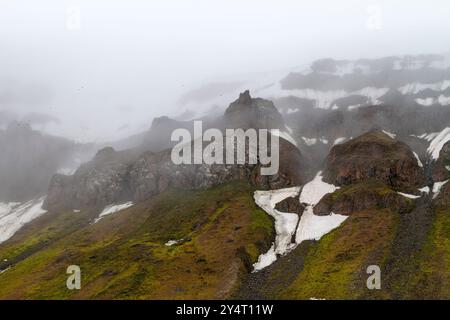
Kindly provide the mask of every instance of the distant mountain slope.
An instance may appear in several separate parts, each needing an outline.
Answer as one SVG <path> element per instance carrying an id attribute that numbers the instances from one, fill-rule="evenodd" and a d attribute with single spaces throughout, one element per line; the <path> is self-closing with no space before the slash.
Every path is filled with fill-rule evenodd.
<path id="1" fill-rule="evenodd" d="M 28 124 L 13 122 L 9 124 L 6 130 L 0 130 L 0 201 L 12 202 L 16 201 L 20 202 L 37 198 L 46 194 L 49 182 L 52 176 L 59 171 L 64 173 L 74 171 L 91 151 L 91 146 L 78 144 L 65 139 L 43 134 L 38 131 L 32 130 Z"/>

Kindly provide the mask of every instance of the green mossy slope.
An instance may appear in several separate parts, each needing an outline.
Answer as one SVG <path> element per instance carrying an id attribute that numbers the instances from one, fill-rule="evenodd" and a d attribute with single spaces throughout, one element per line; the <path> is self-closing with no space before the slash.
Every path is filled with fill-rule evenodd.
<path id="1" fill-rule="evenodd" d="M 267 214 L 256 207 L 252 198 L 253 189 L 244 183 L 232 183 L 211 189 L 199 191 L 172 190 L 121 212 L 106 217 L 95 224 L 89 224 L 93 217 L 91 213 L 77 213 L 69 212 L 45 215 L 12 239 L 0 246 L 0 258 L 14 261 L 12 267 L 0 275 L 0 299 L 196 299 L 227 298 L 237 289 L 251 266 L 260 254 L 269 248 L 274 237 L 273 222 Z M 66 268 L 70 265 L 79 265 L 82 273 L 82 289 L 73 291 L 66 289 Z M 168 240 L 180 240 L 178 244 L 170 246 L 165 245 Z M 64 234 L 63 230 L 70 230 Z"/>

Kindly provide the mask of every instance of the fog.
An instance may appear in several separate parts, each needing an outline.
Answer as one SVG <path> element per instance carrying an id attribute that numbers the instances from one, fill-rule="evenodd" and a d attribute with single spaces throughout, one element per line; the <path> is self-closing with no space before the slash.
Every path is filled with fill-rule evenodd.
<path id="1" fill-rule="evenodd" d="M 56 0 L 0 0 L 0 126 L 15 118 L 30 122 L 49 132 L 83 142 L 89 141 L 98 142 L 119 139 L 148 128 L 154 117 L 164 115 L 175 117 L 184 112 L 179 103 L 181 95 L 220 77 L 236 75 L 234 80 L 239 81 L 239 75 L 274 70 L 287 70 L 304 65 L 315 59 L 329 57 L 342 59 L 369 58 L 401 54 L 442 53 L 450 51 L 450 30 L 448 20 L 450 16 L 450 3 L 446 0 L 420 1 L 369 1 L 365 0 L 329 1 L 200 0 L 130 1 L 95 0 L 66 1 Z"/>

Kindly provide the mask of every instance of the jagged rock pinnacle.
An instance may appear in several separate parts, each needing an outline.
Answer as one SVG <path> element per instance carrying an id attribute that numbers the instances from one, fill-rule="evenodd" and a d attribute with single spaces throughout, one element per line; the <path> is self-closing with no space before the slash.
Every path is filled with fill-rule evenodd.
<path id="1" fill-rule="evenodd" d="M 251 104 L 252 100 L 249 90 L 247 90 L 242 93 L 241 92 L 239 98 L 238 102 L 241 104 Z"/>

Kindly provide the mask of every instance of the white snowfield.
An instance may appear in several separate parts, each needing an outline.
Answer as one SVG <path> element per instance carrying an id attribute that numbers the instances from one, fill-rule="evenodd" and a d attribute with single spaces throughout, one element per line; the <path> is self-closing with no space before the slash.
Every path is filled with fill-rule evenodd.
<path id="1" fill-rule="evenodd" d="M 318 241 L 325 235 L 341 225 L 348 217 L 348 216 L 341 215 L 332 213 L 327 216 L 320 216 L 314 215 L 313 210 L 313 206 L 308 206 L 303 213 L 297 230 L 296 237 L 296 243 L 299 244 L 306 240 L 314 240 Z"/>
<path id="2" fill-rule="evenodd" d="M 299 199 L 300 203 L 308 204 L 298 223 L 298 215 L 293 213 L 282 213 L 275 209 L 275 205 L 287 198 L 297 196 L 300 191 L 300 187 L 268 191 L 256 191 L 254 196 L 256 204 L 259 206 L 275 219 L 276 240 L 267 253 L 260 255 L 254 266 L 254 272 L 261 270 L 276 261 L 277 256 L 286 254 L 302 242 L 306 240 L 318 240 L 323 236 L 342 224 L 349 217 L 331 213 L 327 216 L 316 216 L 313 212 L 314 205 L 318 203 L 324 195 L 331 193 L 339 188 L 335 186 L 324 182 L 320 171 L 315 178 L 310 182 L 303 186 Z M 292 241 L 295 233 L 295 242 Z"/>
<path id="3" fill-rule="evenodd" d="M 299 202 L 307 204 L 307 206 L 302 215 L 296 234 L 296 243 L 299 244 L 306 240 L 319 240 L 323 236 L 341 225 L 349 216 L 345 216 L 332 213 L 327 216 L 320 216 L 314 215 L 313 208 L 327 194 L 335 192 L 339 188 L 334 185 L 323 182 L 322 172 L 319 172 L 314 179 L 303 187 Z"/>
<path id="4" fill-rule="evenodd" d="M 0 203 L 0 243 L 4 242 L 10 238 L 20 229 L 26 224 L 37 218 L 48 211 L 42 209 L 42 206 L 46 198 L 44 197 L 38 199 L 29 201 L 24 203 Z"/>
<path id="5" fill-rule="evenodd" d="M 322 172 L 320 171 L 313 180 L 303 186 L 302 192 L 300 196 L 300 202 L 310 205 L 316 205 L 322 198 L 324 196 L 329 193 L 332 193 L 340 188 L 333 185 L 323 182 Z"/>
<path id="6" fill-rule="evenodd" d="M 130 201 L 122 204 L 112 205 L 110 205 L 104 208 L 104 210 L 99 214 L 98 218 L 95 219 L 93 223 L 96 223 L 105 217 L 105 216 L 113 214 L 126 209 L 134 205 L 134 203 Z"/>
<path id="7" fill-rule="evenodd" d="M 276 237 L 275 242 L 267 253 L 260 256 L 258 260 L 254 265 L 255 271 L 260 270 L 273 263 L 276 259 L 277 255 L 283 255 L 293 248 L 292 238 L 295 232 L 298 222 L 298 215 L 294 213 L 284 213 L 275 209 L 276 204 L 287 198 L 297 196 L 300 190 L 300 187 L 294 187 L 294 188 L 266 191 L 256 191 L 254 197 L 256 204 L 260 207 L 275 219 L 275 225 Z"/>
<path id="8" fill-rule="evenodd" d="M 448 127 L 443 130 L 435 137 L 433 139 L 430 144 L 429 148 L 427 149 L 427 153 L 430 155 L 432 160 L 437 160 L 439 157 L 440 152 L 445 144 L 449 141 L 450 141 L 450 127 Z"/>

